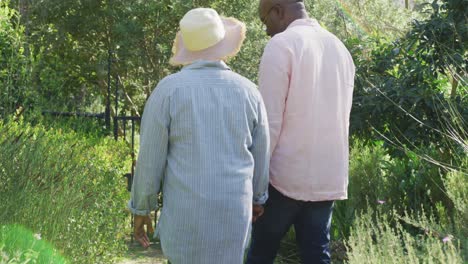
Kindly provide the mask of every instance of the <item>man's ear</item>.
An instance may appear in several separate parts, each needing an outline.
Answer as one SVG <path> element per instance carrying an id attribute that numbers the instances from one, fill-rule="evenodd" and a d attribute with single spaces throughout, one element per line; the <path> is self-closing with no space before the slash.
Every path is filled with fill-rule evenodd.
<path id="1" fill-rule="evenodd" d="M 281 5 L 277 4 L 275 8 L 277 9 L 279 19 L 281 20 L 279 21 L 283 21 L 285 19 L 286 11 L 285 13 L 285 8 Z"/>

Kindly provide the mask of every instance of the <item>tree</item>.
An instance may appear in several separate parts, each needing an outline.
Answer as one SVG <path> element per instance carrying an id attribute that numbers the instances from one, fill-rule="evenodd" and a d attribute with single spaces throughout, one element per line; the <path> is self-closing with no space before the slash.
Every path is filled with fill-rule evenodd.
<path id="1" fill-rule="evenodd" d="M 444 122 L 454 118 L 452 108 L 460 115 L 461 120 L 468 120 L 468 100 L 466 90 L 466 83 L 463 84 L 463 93 L 455 94 L 453 88 L 450 97 L 444 89 L 447 82 L 446 74 L 455 72 L 459 76 L 466 73 L 466 59 L 467 29 L 462 25 L 467 22 L 463 14 L 462 1 L 454 0 L 445 0 L 440 3 L 436 0 L 432 4 L 432 13 L 428 20 L 420 21 L 414 21 L 411 30 L 402 38 L 394 42 L 381 41 L 376 43 L 371 54 L 358 54 L 359 49 L 354 49 L 354 57 L 358 66 L 355 99 L 352 117 L 352 128 L 354 132 L 363 135 L 373 134 L 376 130 L 379 134 L 398 139 L 409 144 L 442 144 Z"/>
<path id="2" fill-rule="evenodd" d="M 1 0 L 0 5 L 0 117 L 5 118 L 12 114 L 23 105 L 31 103 L 31 97 L 27 96 L 31 93 L 29 75 L 31 62 L 25 53 L 24 42 L 24 27 L 20 26 L 18 13 L 9 7 L 9 3 Z"/>

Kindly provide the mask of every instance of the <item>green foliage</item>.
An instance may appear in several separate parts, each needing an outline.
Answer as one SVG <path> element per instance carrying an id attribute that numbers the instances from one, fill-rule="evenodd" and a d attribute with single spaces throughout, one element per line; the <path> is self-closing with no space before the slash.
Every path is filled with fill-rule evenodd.
<path id="1" fill-rule="evenodd" d="M 356 213 L 368 207 L 375 207 L 379 205 L 379 201 L 386 203 L 388 198 L 392 196 L 388 195 L 395 191 L 395 181 L 399 180 L 392 177 L 387 170 L 391 163 L 391 158 L 383 147 L 381 143 L 370 146 L 364 146 L 361 142 L 356 142 L 351 151 L 350 156 L 350 166 L 349 179 L 348 200 L 336 202 L 333 219 L 333 229 L 332 231 L 334 239 L 341 239 L 349 236 L 350 224 L 354 221 Z"/>
<path id="2" fill-rule="evenodd" d="M 439 71 L 445 74 L 452 74 L 455 79 L 460 80 L 463 74 L 467 72 L 468 66 L 466 59 L 467 55 L 468 35 L 466 8 L 468 5 L 468 0 L 433 0 L 431 6 L 433 11 L 429 20 L 421 22 L 415 20 L 413 28 L 406 37 L 406 44 L 410 46 L 415 45 L 415 53 L 421 54 L 421 60 L 430 62 L 430 69 L 434 72 Z"/>
<path id="3" fill-rule="evenodd" d="M 27 115 L 24 120 L 34 126 L 37 125 L 43 126 L 43 127 L 48 130 L 52 129 L 56 130 L 60 130 L 64 133 L 72 133 L 77 134 L 78 137 L 99 139 L 109 135 L 108 131 L 106 129 L 105 124 L 105 120 L 96 118 L 74 116 L 70 117 L 53 116 L 36 113 Z"/>
<path id="4" fill-rule="evenodd" d="M 19 17 L 17 12 L 8 6 L 8 1 L 0 1 L 0 118 L 4 118 L 14 112 L 19 106 L 30 103 L 30 98 L 28 98 L 31 94 L 29 89 L 30 59 L 26 56 L 24 48 L 24 28 L 19 25 Z"/>
<path id="5" fill-rule="evenodd" d="M 47 242 L 42 239 L 40 234 L 34 234 L 23 227 L 15 225 L 0 226 L 0 251 L 1 257 L 0 262 L 7 264 L 20 264 L 30 263 L 45 264 L 52 263 L 56 264 L 67 263 L 67 261 Z"/>
<path id="6" fill-rule="evenodd" d="M 375 213 L 371 210 L 368 212 L 360 215 L 357 219 L 354 225 L 347 245 L 348 249 L 348 263 L 352 264 L 383 263 L 388 263 L 390 259 L 392 263 L 454 263 L 464 263 L 462 256 L 462 250 L 459 241 L 451 236 L 441 237 L 428 230 L 416 236 L 406 230 L 400 222 L 395 222 L 394 215 L 379 212 Z M 424 215 L 420 215 L 413 217 L 408 217 L 413 221 L 421 224 L 421 226 L 425 226 L 432 220 Z"/>
<path id="7" fill-rule="evenodd" d="M 429 156 L 436 160 L 441 158 L 432 146 L 417 154 L 409 151 L 406 157 L 392 157 L 387 149 L 383 147 L 383 141 L 373 145 L 365 145 L 361 142 L 356 141 L 351 151 L 349 183 L 349 200 L 337 202 L 334 217 L 334 239 L 348 238 L 350 225 L 354 220 L 356 215 L 369 208 L 374 209 L 381 207 L 392 208 L 401 214 L 406 210 L 417 212 L 424 208 L 428 209 L 435 208 L 437 204 L 441 204 L 446 208 L 452 208 L 452 201 L 446 196 L 443 182 L 445 175 L 438 165 L 427 161 L 424 157 Z M 457 162 L 453 158 L 452 163 Z"/>
<path id="8" fill-rule="evenodd" d="M 466 126 L 463 120 L 459 126 L 458 112 L 447 109 L 452 119 L 450 124 L 443 120 L 437 121 L 445 124 L 441 132 L 443 144 L 429 144 L 423 147 L 403 148 L 403 155 L 393 155 L 383 144 L 371 145 L 356 140 L 351 152 L 350 173 L 349 200 L 337 203 L 334 220 L 335 236 L 347 238 L 349 263 L 385 263 L 391 258 L 397 262 L 408 263 L 465 263 L 468 257 L 466 250 L 468 243 L 468 230 L 466 226 L 468 219 L 468 212 L 466 204 L 467 190 Z M 354 223 L 351 231 L 350 223 Z"/>
<path id="9" fill-rule="evenodd" d="M 322 23 L 327 29 L 335 34 L 341 39 L 347 39 L 351 37 L 357 37 L 360 39 L 364 39 L 369 36 L 381 36 L 393 40 L 404 35 L 408 31 L 411 20 L 423 18 L 421 13 L 408 9 L 400 8 L 394 1 L 384 0 L 371 0 L 361 1 L 363 0 L 331 1 L 309 0 L 305 3 L 310 13 Z"/>
<path id="10" fill-rule="evenodd" d="M 31 46 L 31 55 L 37 63 L 33 65 L 31 77 L 36 95 L 36 107 L 57 110 L 102 111 L 108 84 L 108 51 L 112 51 L 111 84 L 114 88 L 117 78 L 120 83 L 120 99 L 121 111 L 139 115 L 147 98 L 159 80 L 177 69 L 170 67 L 168 62 L 172 52 L 172 45 L 181 18 L 191 8 L 203 6 L 216 8 L 222 15 L 235 17 L 248 22 L 248 38 L 239 56 L 232 61 L 233 68 L 251 79 L 256 79 L 258 63 L 266 35 L 261 31 L 260 21 L 255 19 L 258 2 L 245 0 L 227 1 L 121 1 L 48 1 L 42 0 L 30 2 L 25 0 L 26 5 L 23 24 L 30 33 L 26 39 Z"/>
<path id="11" fill-rule="evenodd" d="M 357 40 L 347 41 L 352 48 L 358 74 L 355 85 L 355 97 L 351 122 L 351 126 L 353 133 L 369 138 L 376 134 L 401 141 L 404 144 L 411 144 L 418 146 L 425 144 L 441 142 L 443 126 L 442 120 L 451 120 L 451 114 L 449 109 L 453 107 L 459 113 L 462 120 L 468 120 L 468 102 L 466 82 L 460 76 L 466 74 L 466 61 L 460 60 L 460 56 L 466 57 L 466 30 L 457 25 L 463 21 L 454 21 L 453 17 L 463 20 L 460 16 L 461 9 L 457 6 L 446 4 L 452 1 L 443 1 L 443 6 L 433 3 L 433 13 L 429 19 L 422 21 L 415 21 L 409 33 L 403 38 L 391 43 L 383 39 L 379 39 L 363 46 Z M 455 80 L 452 86 L 452 92 L 447 90 L 450 77 Z M 365 47 L 372 47 L 370 54 Z M 447 40 L 453 44 L 448 45 Z M 464 21 L 466 25 L 466 16 Z"/>
<path id="12" fill-rule="evenodd" d="M 462 214 L 466 214 L 468 210 L 468 184 L 467 177 L 466 173 L 459 171 L 453 171 L 448 173 L 446 179 L 444 180 L 444 184 L 447 190 L 447 194 L 453 202 L 456 210 Z M 468 165 L 468 160 L 466 160 L 464 165 L 465 169 Z"/>
<path id="13" fill-rule="evenodd" d="M 336 202 L 333 216 L 332 231 L 332 252 L 336 262 L 340 263 L 344 261 L 339 250 L 340 241 L 348 240 L 348 256 L 351 263 L 385 263 L 392 253 L 401 258 L 407 257 L 406 248 L 413 250 L 416 255 L 411 255 L 410 261 L 416 258 L 420 261 L 403 263 L 422 263 L 432 257 L 459 261 L 461 257 L 466 258 L 463 254 L 462 248 L 466 248 L 468 241 L 464 240 L 468 234 L 468 230 L 465 224 L 468 220 L 466 201 L 467 190 L 466 185 L 467 176 L 466 155 L 453 153 L 449 162 L 459 169 L 452 169 L 446 174 L 441 161 L 444 157 L 433 145 L 423 149 L 418 149 L 418 153 L 408 152 L 406 156 L 393 157 L 381 141 L 370 144 L 354 139 L 350 155 L 350 162 L 348 200 Z M 296 248 L 294 230 L 290 230 L 282 243 L 278 263 L 299 263 L 299 255 Z M 446 235 L 457 240 L 461 247 L 456 244 L 452 247 L 441 242 Z M 426 211 L 432 212 L 434 217 L 426 217 Z M 375 216 L 372 212 L 380 212 L 382 217 Z M 423 255 L 432 250 L 436 250 L 426 257 Z M 420 237 L 423 232 L 432 233 Z M 461 263 L 459 262 L 439 262 L 443 263 Z M 407 211 L 413 212 L 410 216 Z"/>
<path id="14" fill-rule="evenodd" d="M 123 251 L 125 247 L 123 240 L 127 230 L 125 226 L 127 215 L 124 210 L 128 197 L 122 175 L 127 171 L 123 168 L 129 153 L 127 146 L 109 139 L 102 139 L 94 137 L 83 137 L 76 133 L 53 129 L 47 130 L 39 126 L 33 127 L 24 123 L 0 124 L 0 194 L 0 225 L 16 224 L 24 226 L 36 233 L 41 234 L 44 239 L 50 242 L 73 263 L 89 263 L 108 262 Z"/>
<path id="15" fill-rule="evenodd" d="M 451 218 L 453 222 L 451 228 L 453 231 L 454 236 L 460 239 L 462 246 L 465 250 L 463 256 L 464 260 L 468 260 L 468 253 L 466 249 L 468 246 L 468 227 L 466 223 L 468 222 L 468 174 L 458 170 L 455 170 L 448 173 L 446 179 L 444 179 L 444 185 L 448 195 L 453 203 L 454 211 Z M 463 164 L 464 168 L 468 168 L 468 159 L 466 156 Z"/>

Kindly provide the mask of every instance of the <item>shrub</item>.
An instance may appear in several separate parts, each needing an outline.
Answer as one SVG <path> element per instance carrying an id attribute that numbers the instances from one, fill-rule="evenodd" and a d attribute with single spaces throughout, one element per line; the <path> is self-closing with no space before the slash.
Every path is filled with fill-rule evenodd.
<path id="1" fill-rule="evenodd" d="M 438 233 L 445 233 L 460 237 L 466 237 L 467 232 L 464 223 L 468 222 L 466 207 L 466 174 L 461 170 L 454 170 L 448 174 L 435 162 L 443 160 L 443 155 L 432 146 L 419 149 L 415 152 L 407 151 L 405 156 L 391 156 L 388 148 L 380 141 L 369 144 L 354 138 L 351 150 L 350 159 L 348 200 L 336 202 L 333 216 L 332 231 L 332 255 L 337 262 L 343 261 L 341 243 L 350 237 L 352 225 L 355 221 L 359 221 L 360 215 L 368 211 L 378 211 L 389 214 L 405 215 L 405 211 L 411 211 L 413 215 L 424 215 L 426 210 L 434 214 L 431 225 L 425 223 L 425 227 L 421 227 L 421 222 L 413 222 L 411 217 L 403 218 L 409 231 L 422 230 L 430 226 Z M 294 229 L 290 231 L 283 241 L 279 258 L 280 263 L 298 263 L 298 253 L 296 249 Z M 459 156 L 451 152 L 448 163 L 456 164 L 461 168 L 466 167 L 466 163 L 459 164 Z M 384 222 L 389 227 L 395 227 L 394 222 Z M 362 225 L 361 228 L 375 228 L 372 226 L 366 226 Z M 433 243 L 424 240 L 420 243 Z M 373 224 L 378 220 L 372 219 Z M 371 229 L 365 232 L 373 232 Z"/>
<path id="2" fill-rule="evenodd" d="M 348 263 L 351 264 L 357 263 L 362 264 L 370 263 L 374 264 L 385 263 L 435 263 L 464 263 L 459 242 L 451 236 L 441 237 L 425 229 L 420 233 L 416 235 L 407 231 L 400 222 L 395 221 L 395 215 L 370 210 L 366 213 L 363 213 L 357 218 L 352 230 L 350 238 L 347 242 L 348 254 Z M 406 217 L 422 226 L 426 226 L 429 223 L 437 225 L 423 214 L 416 217 Z"/>
<path id="3" fill-rule="evenodd" d="M 93 263 L 108 262 L 125 248 L 123 237 L 126 231 L 125 226 L 127 215 L 124 210 L 126 200 L 128 199 L 123 178 L 125 161 L 128 156 L 128 148 L 121 142 L 115 142 L 109 138 L 103 139 L 80 136 L 76 133 L 53 129 L 47 130 L 40 126 L 35 127 L 22 123 L 0 123 L 0 201 L 0 225 L 19 224 L 41 235 L 45 240 L 50 242 L 73 263 Z"/>
<path id="4" fill-rule="evenodd" d="M 465 261 L 468 260 L 468 253 L 466 249 L 468 248 L 468 225 L 465 223 L 468 223 L 468 187 L 467 174 L 460 171 L 453 171 L 449 173 L 444 181 L 445 188 L 447 193 L 454 205 L 454 212 L 451 217 L 449 217 L 453 224 L 452 229 L 454 234 L 453 235 L 461 240 L 462 246 L 465 250 L 463 252 L 463 257 Z M 464 168 L 468 167 L 468 158 L 465 157 L 465 160 L 463 164 Z"/>
<path id="5" fill-rule="evenodd" d="M 21 105 L 25 103 L 30 103 L 31 99 L 27 96 L 32 92 L 29 88 L 30 77 L 30 62 L 25 54 L 24 45 L 24 28 L 19 25 L 19 14 L 8 6 L 9 1 L 0 1 L 0 118 L 5 117 L 11 114 Z"/>
<path id="6" fill-rule="evenodd" d="M 349 199 L 344 201 L 338 201 L 335 206 L 333 218 L 332 234 L 334 239 L 343 238 L 348 237 L 350 228 L 354 220 L 356 213 L 361 211 L 369 206 L 374 207 L 380 202 L 387 203 L 391 192 L 393 192 L 395 179 L 393 179 L 393 175 L 388 173 L 387 169 L 393 161 L 380 141 L 371 145 L 365 145 L 356 139 L 354 145 L 351 150 L 350 155 L 349 184 L 348 195 Z"/>

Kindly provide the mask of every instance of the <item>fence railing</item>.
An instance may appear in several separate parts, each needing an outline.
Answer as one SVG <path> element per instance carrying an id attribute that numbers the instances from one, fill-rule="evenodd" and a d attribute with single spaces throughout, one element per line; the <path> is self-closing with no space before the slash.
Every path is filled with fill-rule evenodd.
<path id="1" fill-rule="evenodd" d="M 125 141 L 129 142 L 131 146 L 131 167 L 130 172 L 122 176 L 127 178 L 127 185 L 126 189 L 130 192 L 131 191 L 135 168 L 136 161 L 135 148 L 135 136 L 137 124 L 141 122 L 141 117 L 137 116 L 120 116 L 118 112 L 119 104 L 118 105 L 119 83 L 118 75 L 114 77 L 115 82 L 114 97 L 114 102 L 115 116 L 111 118 L 111 101 L 112 79 L 112 51 L 109 51 L 108 66 L 108 82 L 105 112 L 101 113 L 73 112 L 60 112 L 48 110 L 42 112 L 42 114 L 57 117 L 79 117 L 103 119 L 105 122 L 105 129 L 109 134 L 111 130 L 111 119 L 113 122 L 113 135 L 115 140 L 119 140 L 121 138 Z M 134 218 L 131 214 L 131 223 L 132 231 L 133 233 Z M 130 131 L 130 135 L 127 135 L 128 127 Z M 131 238 L 132 244 L 134 239 L 132 234 Z M 120 130 L 122 133 L 118 134 Z"/>

